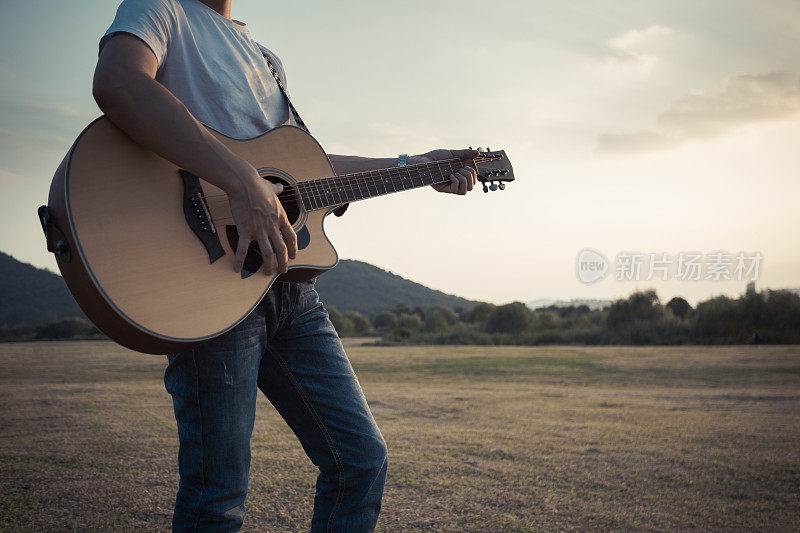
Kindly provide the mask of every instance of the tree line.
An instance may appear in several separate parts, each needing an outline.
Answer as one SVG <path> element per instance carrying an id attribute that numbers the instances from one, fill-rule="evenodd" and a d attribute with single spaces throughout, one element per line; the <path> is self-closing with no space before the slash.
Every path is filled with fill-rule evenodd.
<path id="1" fill-rule="evenodd" d="M 504 344 L 527 345 L 557 344 L 610 345 L 742 344 L 747 343 L 800 344 L 800 296 L 788 291 L 749 292 L 738 298 L 719 296 L 701 302 L 694 308 L 683 298 L 675 297 L 663 305 L 654 290 L 636 292 L 602 310 L 592 310 L 587 305 L 539 308 L 534 310 L 519 302 L 502 305 L 480 303 L 469 309 L 440 306 L 428 309 L 399 305 L 394 310 L 380 312 L 371 317 L 355 311 L 340 311 L 334 307 L 326 307 L 339 336 L 373 336 L 388 344 L 470 344 L 483 345 Z M 69 318 L 39 326 L 0 327 L 0 341 L 86 339 L 105 338 L 92 324 L 81 318 Z"/>
<path id="2" fill-rule="evenodd" d="M 629 297 L 614 301 L 606 309 L 594 310 L 585 305 L 560 307 L 553 306 L 534 310 L 519 302 L 498 306 L 488 303 L 480 303 L 468 310 L 440 306 L 428 310 L 399 305 L 395 310 L 380 313 L 371 318 L 356 312 L 341 312 L 334 308 L 328 308 L 332 322 L 341 336 L 366 335 L 379 336 L 384 343 L 411 344 L 497 344 L 540 345 L 545 344 L 622 345 L 737 344 L 754 343 L 787 344 L 800 343 L 800 296 L 788 291 L 751 292 L 738 298 L 719 296 L 700 302 L 694 309 L 684 298 L 676 297 L 663 304 L 654 290 L 633 292 Z"/>

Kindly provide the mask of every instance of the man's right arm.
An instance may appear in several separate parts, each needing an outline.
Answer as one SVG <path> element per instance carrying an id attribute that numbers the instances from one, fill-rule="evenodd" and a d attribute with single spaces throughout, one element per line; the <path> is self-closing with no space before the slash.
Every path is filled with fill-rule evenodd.
<path id="1" fill-rule="evenodd" d="M 296 252 L 296 236 L 277 197 L 281 190 L 260 177 L 251 164 L 231 151 L 193 117 L 186 107 L 165 87 L 154 79 L 158 63 L 153 51 L 139 38 L 127 33 L 118 33 L 105 44 L 99 57 L 94 77 L 93 94 L 97 104 L 110 120 L 137 143 L 227 192 L 240 237 L 234 267 L 237 272 L 241 270 L 250 240 L 258 242 L 264 257 L 265 273 L 286 272 L 288 258 L 294 259 Z"/>

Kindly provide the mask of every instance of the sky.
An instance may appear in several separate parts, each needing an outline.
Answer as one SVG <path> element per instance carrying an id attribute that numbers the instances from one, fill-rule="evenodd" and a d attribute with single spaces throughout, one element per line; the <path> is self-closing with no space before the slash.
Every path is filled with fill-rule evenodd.
<path id="1" fill-rule="evenodd" d="M 622 297 L 637 289 L 656 288 L 663 301 L 679 294 L 693 303 L 717 294 L 739 295 L 758 265 L 758 288 L 800 287 L 800 3 L 794 1 L 589 1 L 553 2 L 499 0 L 495 2 L 452 1 L 366 2 L 233 0 L 232 17 L 245 22 L 254 38 L 281 56 L 293 101 L 313 134 L 329 153 L 383 157 L 470 146 L 507 150 L 517 179 L 504 190 L 486 194 L 477 189 L 465 198 L 419 189 L 353 204 L 344 217 L 327 219 L 326 230 L 343 258 L 361 259 L 428 286 L 470 298 L 498 303 L 519 300 Z M 112 21 L 118 2 L 93 0 L 79 2 L 0 0 L 0 250 L 39 267 L 58 270 L 47 252 L 35 212 L 45 202 L 52 174 L 74 139 L 99 112 L 90 94 L 98 40 Z M 587 248 L 606 259 L 606 274 L 592 283 L 582 282 L 577 258 Z M 703 264 L 699 280 L 689 279 L 683 260 L 693 255 Z M 750 272 L 735 271 L 740 253 Z"/>

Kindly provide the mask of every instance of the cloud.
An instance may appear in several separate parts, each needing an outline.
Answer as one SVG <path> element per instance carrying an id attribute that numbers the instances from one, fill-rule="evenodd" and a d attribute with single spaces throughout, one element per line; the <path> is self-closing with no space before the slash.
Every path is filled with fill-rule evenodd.
<path id="1" fill-rule="evenodd" d="M 660 132 L 643 130 L 629 133 L 608 133 L 599 135 L 597 141 L 597 147 L 598 151 L 606 153 L 614 153 L 637 152 L 651 151 L 670 148 L 680 143 L 680 140 L 669 136 Z"/>
<path id="2" fill-rule="evenodd" d="M 70 118 L 73 117 L 77 117 L 87 114 L 67 105 L 55 103 L 35 101 L 28 101 L 16 105 L 24 111 L 40 113 Z"/>
<path id="3" fill-rule="evenodd" d="M 719 92 L 710 94 L 699 92 L 690 94 L 674 102 L 667 111 L 657 119 L 662 126 L 680 131 L 687 137 L 698 138 L 718 135 L 731 128 L 750 123 L 787 119 L 800 111 L 800 76 L 785 72 L 775 72 L 761 75 L 742 74 L 728 78 Z"/>
<path id="4" fill-rule="evenodd" d="M 23 179 L 22 176 L 12 172 L 7 171 L 1 168 L 0 169 L 0 182 L 18 181 Z"/>
<path id="5" fill-rule="evenodd" d="M 47 132 L 38 132 L 26 133 L 4 129 L 0 129 L 0 142 L 3 148 L 16 150 L 29 149 L 34 149 L 38 147 L 61 150 L 69 147 L 72 143 L 72 139 Z"/>
<path id="6" fill-rule="evenodd" d="M 749 124 L 790 119 L 800 112 L 800 76 L 787 72 L 773 72 L 759 75 L 741 74 L 732 76 L 725 81 L 720 90 L 713 92 L 696 91 L 678 99 L 658 117 L 659 129 L 622 133 L 606 133 L 598 136 L 597 147 L 600 152 L 639 152 L 672 147 L 693 139 L 715 138 L 735 129 Z"/>
<path id="7" fill-rule="evenodd" d="M 638 67 L 647 70 L 653 67 L 660 58 L 656 55 L 643 50 L 650 47 L 661 38 L 675 33 L 671 28 L 655 24 L 643 29 L 632 29 L 607 41 L 608 48 L 605 57 L 606 62 L 618 65 Z"/>

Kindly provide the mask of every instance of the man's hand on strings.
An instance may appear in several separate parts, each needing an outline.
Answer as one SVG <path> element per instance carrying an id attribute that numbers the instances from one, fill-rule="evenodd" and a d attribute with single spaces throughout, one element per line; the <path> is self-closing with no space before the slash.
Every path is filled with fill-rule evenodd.
<path id="1" fill-rule="evenodd" d="M 439 192 L 463 195 L 472 190 L 476 183 L 477 179 L 477 171 L 472 167 L 466 165 L 449 176 L 449 182 L 439 183 L 431 186 Z M 408 164 L 417 164 L 457 158 L 465 160 L 469 160 L 477 157 L 479 151 L 470 149 L 460 150 L 437 149 L 426 153 L 410 157 Z"/>
<path id="2" fill-rule="evenodd" d="M 251 241 L 258 242 L 264 264 L 264 271 L 266 275 L 286 273 L 288 268 L 288 260 L 296 258 L 297 246 L 297 238 L 278 197 L 283 191 L 283 185 L 273 184 L 259 176 L 254 169 L 250 178 L 243 181 L 243 185 L 229 195 L 230 209 L 236 224 L 239 237 L 233 269 L 237 272 L 242 270 L 247 251 Z"/>

